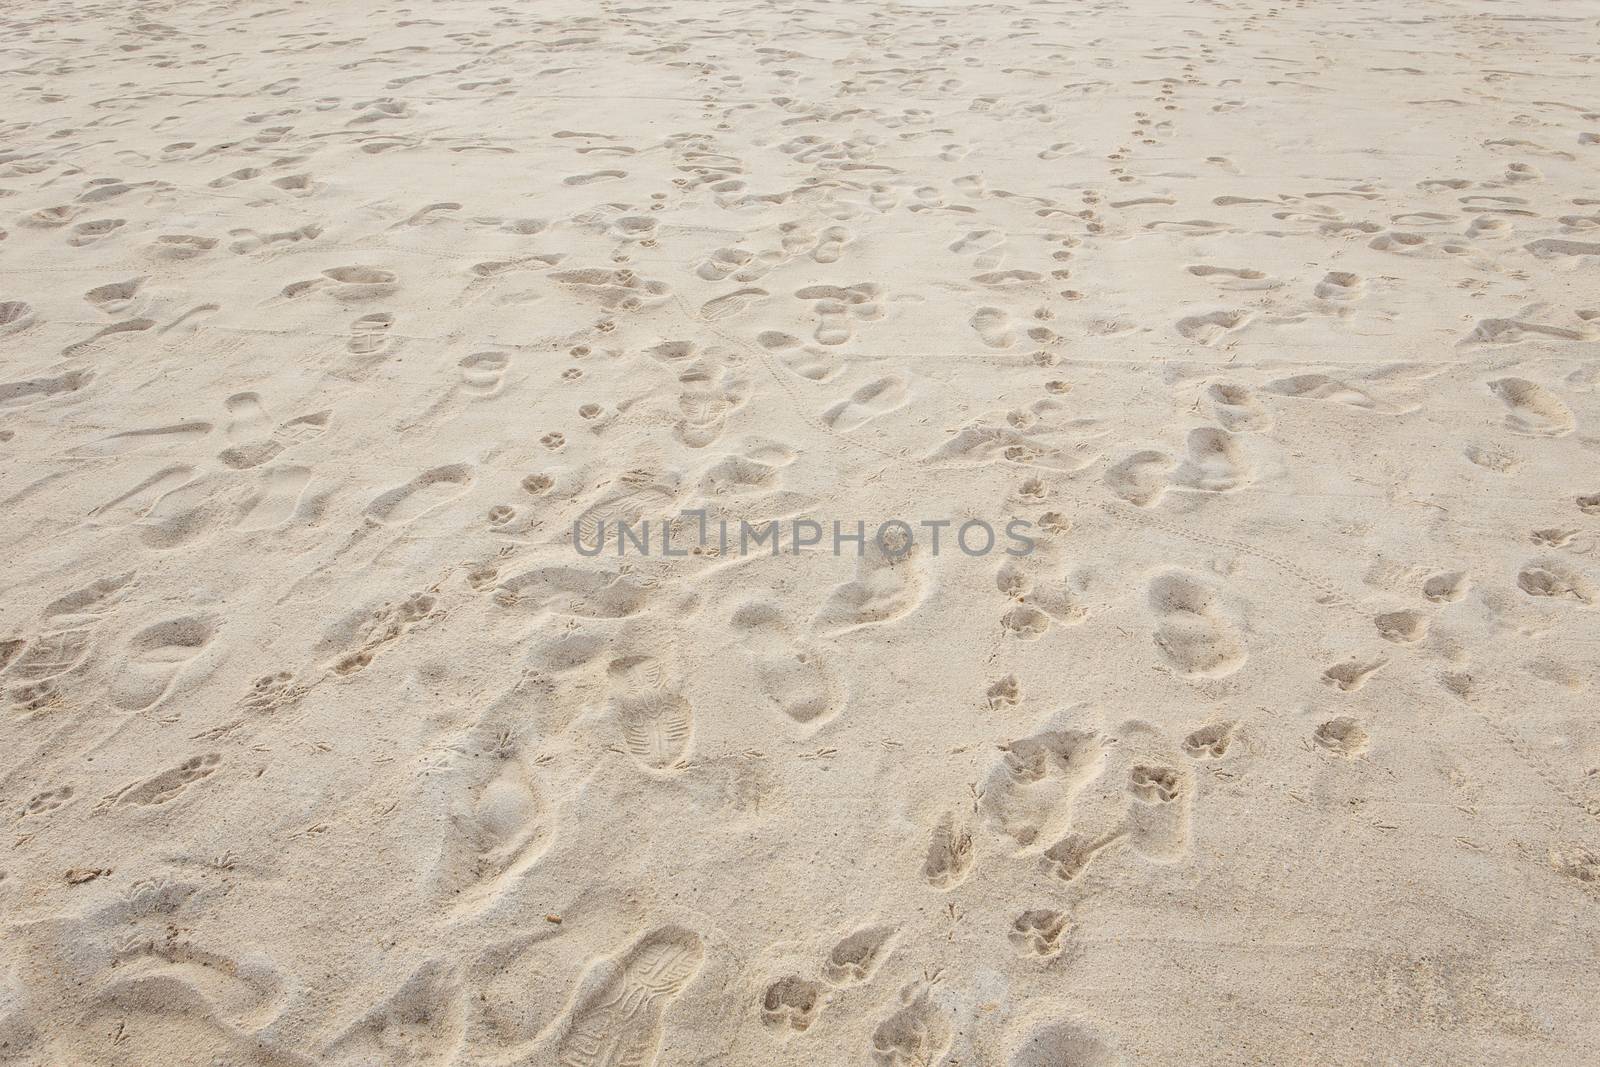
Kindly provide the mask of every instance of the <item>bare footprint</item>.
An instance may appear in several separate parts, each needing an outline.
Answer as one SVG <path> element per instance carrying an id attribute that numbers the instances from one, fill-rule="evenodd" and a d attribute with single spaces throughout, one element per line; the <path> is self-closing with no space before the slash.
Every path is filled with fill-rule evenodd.
<path id="1" fill-rule="evenodd" d="M 462 494 L 470 487 L 474 479 L 473 468 L 465 463 L 436 467 L 419 474 L 408 482 L 377 497 L 369 504 L 364 513 L 366 520 L 373 524 L 395 526 L 407 524 Z"/>
<path id="2" fill-rule="evenodd" d="M 879 416 L 903 407 L 907 403 L 908 390 L 906 381 L 897 375 L 878 379 L 861 386 L 849 397 L 826 409 L 821 416 L 823 423 L 835 430 L 846 432 L 854 429 Z"/>

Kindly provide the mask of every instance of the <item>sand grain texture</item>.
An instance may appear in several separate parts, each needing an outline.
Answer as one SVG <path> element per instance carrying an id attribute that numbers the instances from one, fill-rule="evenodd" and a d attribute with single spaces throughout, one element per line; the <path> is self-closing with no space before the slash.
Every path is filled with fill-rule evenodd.
<path id="1" fill-rule="evenodd" d="M 1109 1067 L 1114 1064 L 1592 1064 L 1600 1037 L 1593 992 L 1600 975 L 1600 555 L 1600 4 L 1568 3 L 842 3 L 9 3 L 0 53 L 0 721 L 0 1063 L 27 1065 L 714 1067 Z M 618 557 L 581 551 L 619 523 L 688 510 L 720 520 L 1029 520 L 1040 538 L 1032 556 L 935 551 Z"/>

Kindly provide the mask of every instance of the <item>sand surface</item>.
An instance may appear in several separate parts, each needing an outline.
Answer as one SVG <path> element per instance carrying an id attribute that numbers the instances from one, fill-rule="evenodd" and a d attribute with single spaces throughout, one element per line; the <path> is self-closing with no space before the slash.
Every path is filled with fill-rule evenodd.
<path id="1" fill-rule="evenodd" d="M 1593 1064 L 1600 1041 L 1600 558 L 1600 3 L 1560 2 L 1097 3 L 247 3 L 6 3 L 0 45 L 0 818 L 0 1062 L 38 1066 L 1105 1067 L 1114 1064 Z M 616 553 L 616 523 L 698 522 L 817 522 L 816 548 Z M 1031 554 L 953 549 L 953 530 L 1019 519 L 1034 533 Z M 915 534 L 834 554 L 830 529 L 899 519 Z"/>

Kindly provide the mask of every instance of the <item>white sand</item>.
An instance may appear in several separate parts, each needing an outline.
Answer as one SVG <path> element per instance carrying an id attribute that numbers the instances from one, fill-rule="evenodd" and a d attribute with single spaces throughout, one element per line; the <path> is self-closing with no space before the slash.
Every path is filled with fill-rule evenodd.
<path id="1" fill-rule="evenodd" d="M 1561 2 L 1007 4 L 450 2 L 379 8 L 359 3 L 7 4 L 0 50 L 0 479 L 6 561 L 0 586 L 0 788 L 11 839 L 0 855 L 0 1062 L 17 1064 L 1105 1067 L 1110 1064 L 1592 1064 L 1600 1037 L 1600 720 L 1595 716 L 1600 602 L 1600 4 Z M 874 554 L 581 556 L 571 531 L 704 507 L 712 518 L 1041 523 L 1034 555 Z"/>

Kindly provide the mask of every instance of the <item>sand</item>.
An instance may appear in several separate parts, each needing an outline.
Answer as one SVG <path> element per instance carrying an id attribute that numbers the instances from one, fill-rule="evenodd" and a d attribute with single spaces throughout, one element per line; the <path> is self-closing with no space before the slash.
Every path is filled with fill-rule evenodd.
<path id="1" fill-rule="evenodd" d="M 1569 3 L 715 3 L 337 3 L 9 4 L 0 66 L 0 476 L 5 564 L 0 574 L 0 1063 L 35 1065 L 558 1065 L 562 1067 L 1106 1067 L 1113 1064 L 1592 1064 L 1600 1037 L 1600 724 L 1595 715 L 1600 618 L 1600 6 Z"/>

